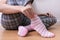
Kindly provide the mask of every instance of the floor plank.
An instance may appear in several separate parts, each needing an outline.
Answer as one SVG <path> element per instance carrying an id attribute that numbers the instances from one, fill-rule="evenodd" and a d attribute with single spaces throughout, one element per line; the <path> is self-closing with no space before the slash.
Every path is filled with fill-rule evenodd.
<path id="1" fill-rule="evenodd" d="M 17 34 L 17 30 L 8 30 L 0 29 L 0 40 L 60 40 L 60 24 L 58 23 L 55 24 L 55 25 L 51 27 L 49 31 L 53 32 L 56 36 L 53 38 L 45 38 L 41 37 L 38 33 L 34 31 L 29 33 L 26 37 L 19 37 Z M 1 25 L 0 27 L 2 27 Z"/>

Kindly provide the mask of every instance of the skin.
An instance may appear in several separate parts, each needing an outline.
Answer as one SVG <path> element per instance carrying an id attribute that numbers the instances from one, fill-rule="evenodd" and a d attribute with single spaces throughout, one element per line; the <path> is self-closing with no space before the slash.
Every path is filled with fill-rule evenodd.
<path id="1" fill-rule="evenodd" d="M 1 0 L 0 3 L 0 12 L 7 14 L 14 14 L 20 12 L 21 12 L 25 15 L 30 18 L 32 18 L 32 11 L 29 11 L 32 9 L 31 4 L 28 4 L 28 5 L 24 7 L 25 6 L 14 6 L 6 4 L 6 1 L 8 0 Z"/>
<path id="2" fill-rule="evenodd" d="M 30 8 L 30 7 L 18 6 L 14 6 L 6 4 L 6 1 L 8 0 L 1 0 L 0 3 L 0 12 L 2 12 L 6 14 L 11 14 L 19 12 L 23 12 L 25 10 Z"/>
<path id="3" fill-rule="evenodd" d="M 21 12 L 29 18 L 31 19 L 34 18 L 35 13 L 34 12 L 32 8 L 32 6 L 29 2 L 29 4 L 25 6 L 15 6 L 6 4 L 6 1 L 8 0 L 1 0 L 0 3 L 0 12 L 4 13 L 5 14 L 14 14 L 20 12 Z M 48 16 L 49 15 L 43 14 L 38 14 L 40 15 L 44 15 Z M 49 14 L 50 17 L 53 16 Z"/>
<path id="4" fill-rule="evenodd" d="M 21 6 L 13 6 L 6 4 L 6 1 L 8 0 L 1 0 L 0 3 L 0 12 L 2 12 L 6 14 L 11 14 L 16 13 L 21 11 L 21 8 L 24 8 Z"/>

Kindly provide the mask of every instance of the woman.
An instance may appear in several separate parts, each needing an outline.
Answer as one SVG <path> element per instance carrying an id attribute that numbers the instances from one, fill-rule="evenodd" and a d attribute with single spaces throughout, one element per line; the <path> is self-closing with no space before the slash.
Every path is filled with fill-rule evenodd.
<path id="1" fill-rule="evenodd" d="M 32 16 L 25 13 L 24 11 L 27 11 L 30 10 L 29 6 L 30 8 L 29 4 L 33 2 L 32 0 L 28 1 L 29 0 L 25 1 L 27 0 L 23 1 L 25 0 L 1 0 L 0 3 L 0 12 L 2 12 L 1 23 L 4 28 L 8 30 L 14 30 L 18 29 L 18 27 L 23 25 L 24 26 L 29 25 L 31 21 L 29 18 L 29 16 L 32 17 Z M 46 15 L 44 14 L 41 15 L 41 13 L 39 16 L 46 27 L 47 29 L 52 25 L 56 23 L 56 21 L 55 16 L 54 18 L 51 14 L 51 17 L 49 13 L 49 16 L 47 13 Z M 20 1 L 20 2 L 19 3 L 19 1 Z M 21 5 L 22 5 L 22 6 L 21 7 Z M 26 7 L 26 5 L 27 5 L 27 6 Z M 29 10 L 27 10 L 27 9 L 28 9 Z M 33 16 L 34 16 L 34 15 L 33 14 Z M 26 18 L 26 16 L 27 16 L 27 17 Z"/>

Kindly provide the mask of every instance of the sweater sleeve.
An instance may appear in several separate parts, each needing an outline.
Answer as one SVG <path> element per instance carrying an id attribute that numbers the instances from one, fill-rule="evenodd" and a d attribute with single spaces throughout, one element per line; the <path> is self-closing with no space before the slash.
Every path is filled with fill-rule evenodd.
<path id="1" fill-rule="evenodd" d="M 29 0 L 25 2 L 25 6 L 30 3 L 32 4 L 34 1 L 35 0 Z"/>

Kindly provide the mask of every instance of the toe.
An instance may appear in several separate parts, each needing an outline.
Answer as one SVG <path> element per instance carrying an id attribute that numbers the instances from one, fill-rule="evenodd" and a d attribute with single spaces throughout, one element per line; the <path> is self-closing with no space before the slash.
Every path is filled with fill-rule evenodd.
<path id="1" fill-rule="evenodd" d="M 29 32 L 28 31 L 25 27 L 20 26 L 22 27 L 19 27 L 18 31 L 18 35 L 21 36 L 27 36 L 25 35 Z"/>

